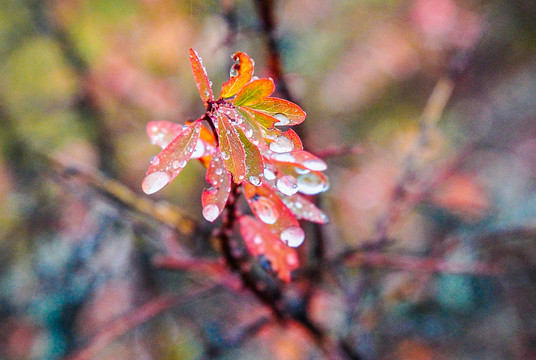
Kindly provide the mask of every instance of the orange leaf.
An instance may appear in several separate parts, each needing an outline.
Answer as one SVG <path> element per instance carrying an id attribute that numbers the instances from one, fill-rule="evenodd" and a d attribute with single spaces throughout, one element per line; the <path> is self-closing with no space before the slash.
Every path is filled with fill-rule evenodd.
<path id="1" fill-rule="evenodd" d="M 264 183 L 257 187 L 247 183 L 243 183 L 243 189 L 247 201 L 253 211 L 254 215 L 268 227 L 274 235 L 287 245 L 293 247 L 297 247 L 303 242 L 305 235 L 298 222 L 290 210 L 285 205 L 282 200 L 278 197 L 273 189 Z"/>
<path id="2" fill-rule="evenodd" d="M 200 136 L 201 126 L 201 121 L 196 121 L 185 129 L 171 142 L 153 159 L 145 177 L 142 183 L 142 189 L 147 194 L 152 194 L 158 191 L 175 178 L 182 170 L 192 155 Z"/>
<path id="3" fill-rule="evenodd" d="M 250 107 L 268 114 L 276 118 L 279 122 L 274 125 L 296 125 L 304 121 L 306 117 L 306 113 L 297 105 L 289 101 L 277 98 L 271 98 L 267 97 L 263 101 L 249 106 Z"/>
<path id="4" fill-rule="evenodd" d="M 230 192 L 231 184 L 231 176 L 225 167 L 219 150 L 212 155 L 210 163 L 207 170 L 206 179 L 211 185 L 211 188 L 203 190 L 202 196 L 203 216 L 209 221 L 214 221 L 221 213 L 226 203 Z"/>
<path id="5" fill-rule="evenodd" d="M 235 106 L 239 106 L 243 105 L 245 106 L 255 104 L 261 101 L 272 94 L 275 90 L 275 85 L 272 79 L 268 78 L 269 79 L 260 79 L 254 80 L 250 82 L 241 89 L 236 96 L 233 102 Z"/>
<path id="6" fill-rule="evenodd" d="M 206 103 L 213 100 L 213 94 L 208 77 L 207 76 L 205 68 L 203 67 L 201 59 L 196 52 L 192 49 L 190 49 L 190 60 L 191 66 L 198 90 L 203 101 Z"/>
<path id="7" fill-rule="evenodd" d="M 274 273 L 282 280 L 286 282 L 291 282 L 291 272 L 299 267 L 299 262 L 298 255 L 295 249 L 285 246 L 281 242 L 278 237 L 273 234 L 268 228 L 251 216 L 240 216 L 239 221 L 240 231 L 246 245 L 251 254 L 260 258 L 261 265 L 264 269 Z"/>
<path id="8" fill-rule="evenodd" d="M 221 98 L 228 98 L 234 95 L 248 83 L 249 83 L 253 75 L 254 67 L 253 61 L 249 57 L 246 53 L 238 52 L 233 55 L 233 60 L 238 61 L 231 68 L 230 79 L 222 85 L 221 94 Z"/>

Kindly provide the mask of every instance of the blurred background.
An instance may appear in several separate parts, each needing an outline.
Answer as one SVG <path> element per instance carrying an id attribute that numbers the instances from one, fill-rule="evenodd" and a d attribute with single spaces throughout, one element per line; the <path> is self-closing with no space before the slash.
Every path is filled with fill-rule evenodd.
<path id="1" fill-rule="evenodd" d="M 189 67 L 188 48 L 198 51 L 218 94 L 220 84 L 227 79 L 234 52 L 243 50 L 255 60 L 257 77 L 275 76 L 282 97 L 281 81 L 309 116 L 298 128 L 307 150 L 325 156 L 332 188 L 321 196 L 321 206 L 331 219 L 322 229 L 326 259 L 335 259 L 344 252 L 355 255 L 337 263 L 316 283 L 306 311 L 334 339 L 342 339 L 365 359 L 536 359 L 536 3 L 532 0 L 287 0 L 283 1 L 259 0 L 0 0 L 0 359 L 158 359 L 323 359 L 325 355 L 301 326 L 270 321 L 270 311 L 246 290 L 217 286 L 221 271 L 171 271 L 158 267 L 154 257 L 171 251 L 197 258 L 221 258 L 209 235 L 215 226 L 202 220 L 200 196 L 204 186 L 204 168 L 192 161 L 174 182 L 148 199 L 139 187 L 151 158 L 160 151 L 146 137 L 145 124 L 153 119 L 180 122 L 198 118 L 204 111 Z M 149 303 L 139 320 L 119 330 L 108 340 L 97 337 L 116 319 Z M 283 67 L 283 79 L 277 79 L 267 42 L 276 39 Z M 306 241 L 299 252 L 306 265 L 319 228 L 309 227 Z M 273 27 L 266 32 L 265 5 L 273 6 Z M 301 291 L 299 280 L 283 289 L 289 298 Z M 96 337 L 105 345 L 83 353 Z M 168 292 L 177 296 L 169 307 Z"/>

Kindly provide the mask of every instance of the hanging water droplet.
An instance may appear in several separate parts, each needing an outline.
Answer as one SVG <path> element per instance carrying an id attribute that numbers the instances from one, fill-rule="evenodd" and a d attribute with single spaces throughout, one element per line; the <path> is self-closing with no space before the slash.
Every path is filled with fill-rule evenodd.
<path id="1" fill-rule="evenodd" d="M 209 221 L 212 222 L 218 217 L 220 212 L 218 206 L 214 204 L 208 204 L 203 208 L 202 213 L 204 218 Z"/>
<path id="2" fill-rule="evenodd" d="M 276 125 L 281 126 L 288 125 L 290 121 L 288 117 L 286 115 L 279 113 L 275 114 L 272 116 L 279 121 L 273 125 Z"/>
<path id="3" fill-rule="evenodd" d="M 275 168 L 271 167 L 273 166 L 266 165 L 264 171 L 264 177 L 265 179 L 270 181 L 276 179 Z"/>
<path id="4" fill-rule="evenodd" d="M 276 185 L 277 189 L 284 194 L 290 196 L 294 194 L 298 191 L 298 186 L 297 181 L 294 177 L 286 175 L 282 177 L 277 180 Z"/>
<path id="5" fill-rule="evenodd" d="M 199 140 L 198 140 L 196 144 L 195 148 L 192 154 L 192 158 L 197 159 L 195 158 L 199 158 L 203 156 L 205 151 L 205 147 L 203 141 Z"/>
<path id="6" fill-rule="evenodd" d="M 274 224 L 277 220 L 279 216 L 279 212 L 275 208 L 274 203 L 269 199 L 265 197 L 260 197 L 250 203 L 254 211 L 256 216 L 262 221 L 267 224 Z"/>
<path id="7" fill-rule="evenodd" d="M 236 68 L 237 65 L 240 66 L 237 64 L 233 64 L 235 65 L 231 66 L 230 71 L 230 77 L 234 77 L 238 76 L 238 70 Z"/>
<path id="8" fill-rule="evenodd" d="M 320 177 L 313 173 L 301 175 L 297 178 L 297 183 L 298 191 L 304 194 L 309 195 L 315 195 L 325 191 L 324 188 L 325 185 Z"/>
<path id="9" fill-rule="evenodd" d="M 270 143 L 269 149 L 277 153 L 286 153 L 292 151 L 294 147 L 294 145 L 291 140 L 283 136 L 280 136 L 276 138 L 275 142 Z"/>
<path id="10" fill-rule="evenodd" d="M 183 160 L 179 163 L 179 167 L 181 167 L 181 168 L 185 166 L 187 164 L 187 160 Z"/>
<path id="11" fill-rule="evenodd" d="M 249 176 L 248 180 L 252 185 L 256 186 L 260 186 L 262 182 L 260 178 L 256 176 Z"/>
<path id="12" fill-rule="evenodd" d="M 295 163 L 296 161 L 292 153 L 280 153 L 272 154 L 272 158 L 278 161 L 285 162 Z"/>
<path id="13" fill-rule="evenodd" d="M 142 190 L 147 194 L 152 194 L 158 191 L 170 182 L 171 178 L 169 174 L 161 171 L 157 171 L 150 174 L 145 177 L 142 183 Z"/>
<path id="14" fill-rule="evenodd" d="M 230 157 L 229 153 L 228 153 L 224 151 L 224 152 L 221 153 L 222 157 L 224 160 L 228 160 Z"/>
<path id="15" fill-rule="evenodd" d="M 300 227 L 292 226 L 282 231 L 280 235 L 281 240 L 288 246 L 291 247 L 297 247 L 302 244 L 305 238 L 305 234 L 304 232 Z"/>
<path id="16" fill-rule="evenodd" d="M 316 158 L 312 158 L 314 159 L 310 159 L 303 161 L 302 165 L 311 170 L 316 171 L 323 171 L 327 169 L 327 165 L 323 160 Z"/>

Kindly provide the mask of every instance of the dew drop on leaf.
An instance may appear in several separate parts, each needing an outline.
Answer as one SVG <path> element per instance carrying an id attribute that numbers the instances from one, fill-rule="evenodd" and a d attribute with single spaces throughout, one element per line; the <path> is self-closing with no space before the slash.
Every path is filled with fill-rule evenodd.
<path id="1" fill-rule="evenodd" d="M 203 156 L 205 151 L 205 147 L 202 140 L 198 140 L 196 144 L 195 148 L 192 154 L 191 158 L 195 158 L 193 159 L 199 158 Z"/>
<path id="2" fill-rule="evenodd" d="M 292 247 L 296 247 L 300 246 L 303 242 L 305 238 L 305 234 L 304 232 L 300 227 L 292 226 L 282 231 L 280 235 L 281 240 L 288 246 Z"/>
<path id="3" fill-rule="evenodd" d="M 220 212 L 218 206 L 214 204 L 208 204 L 203 208 L 202 213 L 203 217 L 207 220 L 211 222 L 213 222 L 218 216 Z"/>
<path id="4" fill-rule="evenodd" d="M 314 158 L 316 159 L 311 159 L 305 160 L 302 164 L 302 165 L 311 170 L 316 171 L 323 171 L 327 169 L 327 164 L 323 161 L 320 159 Z"/>
<path id="5" fill-rule="evenodd" d="M 265 197 L 260 197 L 251 203 L 256 216 L 265 223 L 270 225 L 275 223 L 279 217 L 279 213 L 275 207 L 275 204 L 269 199 Z"/>
<path id="6" fill-rule="evenodd" d="M 294 147 L 294 145 L 291 140 L 283 136 L 280 136 L 276 138 L 275 142 L 270 143 L 269 149 L 273 151 L 279 153 L 286 153 L 292 151 Z"/>
<path id="7" fill-rule="evenodd" d="M 228 160 L 230 158 L 230 154 L 229 153 L 224 151 L 224 152 L 221 153 L 222 157 L 224 160 Z"/>
<path id="8" fill-rule="evenodd" d="M 311 171 L 308 169 L 304 169 L 299 167 L 295 167 L 294 170 L 296 173 L 301 175 L 302 174 L 307 174 Z"/>
<path id="9" fill-rule="evenodd" d="M 256 186 L 260 186 L 261 184 L 262 183 L 260 178 L 256 176 L 249 176 L 248 180 L 252 185 Z"/>
<path id="10" fill-rule="evenodd" d="M 298 186 L 297 181 L 294 177 L 287 175 L 278 179 L 276 183 L 276 186 L 279 191 L 284 194 L 290 196 L 294 194 L 298 191 Z"/>
<path id="11" fill-rule="evenodd" d="M 174 160 L 172 163 L 173 170 L 174 169 L 178 169 L 180 166 L 180 161 L 178 160 Z"/>
<path id="12" fill-rule="evenodd" d="M 219 167 L 214 170 L 216 175 L 221 175 L 223 171 L 222 168 Z"/>
<path id="13" fill-rule="evenodd" d="M 273 117 L 279 121 L 273 125 L 279 125 L 281 126 L 288 125 L 290 121 L 288 117 L 286 115 L 280 113 L 274 114 Z"/>
<path id="14" fill-rule="evenodd" d="M 147 194 L 153 194 L 161 189 L 170 182 L 171 178 L 169 174 L 161 171 L 157 171 L 150 174 L 145 177 L 142 183 L 142 190 Z"/>
<path id="15" fill-rule="evenodd" d="M 264 177 L 265 179 L 270 181 L 276 179 L 275 169 L 271 166 L 266 165 L 264 171 Z"/>
<path id="16" fill-rule="evenodd" d="M 297 183 L 298 191 L 304 194 L 309 195 L 315 195 L 325 191 L 324 188 L 325 185 L 320 177 L 313 173 L 301 175 L 297 178 Z"/>
<path id="17" fill-rule="evenodd" d="M 230 77 L 234 77 L 238 76 L 238 71 L 235 67 L 236 65 L 235 63 L 232 67 L 231 65 L 230 72 Z"/>

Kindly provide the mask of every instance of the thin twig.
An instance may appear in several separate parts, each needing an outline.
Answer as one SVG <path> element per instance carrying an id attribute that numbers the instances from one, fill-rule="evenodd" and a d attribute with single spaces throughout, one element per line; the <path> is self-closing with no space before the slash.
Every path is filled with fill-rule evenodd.
<path id="1" fill-rule="evenodd" d="M 119 202 L 123 205 L 139 213 L 147 215 L 171 227 L 182 234 L 189 235 L 195 231 L 197 224 L 194 220 L 188 217 L 182 210 L 175 206 L 166 202 L 155 202 L 146 197 L 140 196 L 129 188 L 118 181 L 109 178 L 95 169 L 84 169 L 67 165 L 56 159 L 50 156 L 38 154 L 39 158 L 54 168 L 58 170 L 61 175 L 71 177 L 77 177 L 86 181 L 93 187 L 108 197 L 113 199 Z"/>
<path id="2" fill-rule="evenodd" d="M 129 331 L 160 314 L 172 308 L 186 303 L 209 294 L 220 288 L 222 285 L 214 285 L 186 295 L 181 294 L 165 295 L 160 296 L 150 301 L 137 309 L 122 316 L 108 325 L 96 334 L 91 340 L 86 347 L 67 357 L 67 360 L 89 360 L 93 358 L 113 341 L 119 338 Z"/>

